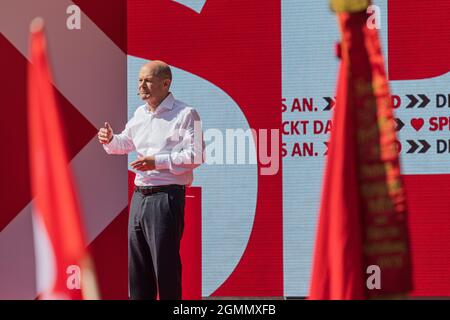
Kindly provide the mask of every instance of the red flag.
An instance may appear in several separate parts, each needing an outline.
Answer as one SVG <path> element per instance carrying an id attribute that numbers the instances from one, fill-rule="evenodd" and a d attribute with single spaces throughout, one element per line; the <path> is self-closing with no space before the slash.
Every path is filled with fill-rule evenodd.
<path id="1" fill-rule="evenodd" d="M 86 243 L 82 229 L 81 214 L 77 201 L 65 143 L 63 136 L 64 128 L 62 124 L 52 83 L 52 78 L 46 52 L 46 42 L 43 29 L 43 20 L 38 18 L 33 21 L 31 28 L 30 57 L 31 63 L 28 64 L 28 115 L 31 187 L 34 197 L 33 216 L 33 226 L 35 243 L 36 271 L 37 286 L 39 297 L 45 299 L 83 299 L 81 288 L 85 283 L 91 283 L 96 291 L 95 280 L 91 281 L 93 275 L 90 271 L 89 260 L 86 250 Z M 95 298 L 95 296 L 83 294 L 85 298 Z"/>
<path id="2" fill-rule="evenodd" d="M 393 294 L 403 294 L 411 290 L 411 272 L 406 215 L 405 194 L 402 186 L 391 98 L 377 31 L 367 26 L 368 16 L 365 11 L 370 1 L 338 1 L 332 1 L 337 14 L 341 35 L 340 55 L 341 59 L 337 89 L 337 97 L 323 186 L 309 298 L 314 299 L 363 299 L 377 296 L 386 297 Z M 354 3 L 357 7 L 352 9 Z"/>

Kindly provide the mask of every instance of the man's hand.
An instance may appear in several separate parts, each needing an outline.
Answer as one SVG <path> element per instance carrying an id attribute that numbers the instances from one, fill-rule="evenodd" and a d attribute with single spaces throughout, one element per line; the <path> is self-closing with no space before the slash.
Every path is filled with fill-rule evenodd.
<path id="1" fill-rule="evenodd" d="M 154 156 L 149 156 L 145 157 L 140 157 L 136 160 L 129 164 L 135 170 L 143 171 L 154 170 L 155 168 L 155 160 Z"/>
<path id="2" fill-rule="evenodd" d="M 111 127 L 108 122 L 105 122 L 104 127 L 99 129 L 98 136 L 99 142 L 102 144 L 106 144 L 110 143 L 113 137 L 113 131 Z"/>

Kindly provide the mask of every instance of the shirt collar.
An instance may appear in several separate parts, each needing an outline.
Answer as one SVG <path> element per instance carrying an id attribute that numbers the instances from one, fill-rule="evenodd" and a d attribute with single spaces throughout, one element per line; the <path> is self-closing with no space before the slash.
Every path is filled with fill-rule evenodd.
<path id="1" fill-rule="evenodd" d="M 155 114 L 157 114 L 161 112 L 165 109 L 170 110 L 173 108 L 175 101 L 175 100 L 172 93 L 169 92 L 168 96 L 164 99 L 156 109 Z M 146 106 L 146 109 L 149 113 L 148 109 L 148 106 Z"/>

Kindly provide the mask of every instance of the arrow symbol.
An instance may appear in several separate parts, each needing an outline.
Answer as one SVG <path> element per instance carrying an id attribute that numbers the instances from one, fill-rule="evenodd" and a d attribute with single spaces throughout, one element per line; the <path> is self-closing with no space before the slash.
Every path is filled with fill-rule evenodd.
<path id="1" fill-rule="evenodd" d="M 322 110 L 324 111 L 328 111 L 332 109 L 335 105 L 336 103 L 334 99 L 330 97 L 323 97 L 324 100 L 328 103 L 326 107 Z"/>
<path id="2" fill-rule="evenodd" d="M 403 128 L 405 124 L 398 118 L 395 118 L 396 126 L 395 130 L 398 131 L 399 131 Z"/>
<path id="3" fill-rule="evenodd" d="M 419 101 L 414 95 L 410 94 L 405 96 L 410 100 L 410 101 L 406 108 L 412 108 L 416 106 L 416 105 Z M 429 104 L 430 100 L 425 94 L 418 94 L 418 96 L 422 101 L 418 108 L 423 108 L 427 106 Z"/>
<path id="4" fill-rule="evenodd" d="M 418 96 L 422 99 L 422 103 L 417 107 L 420 108 L 425 108 L 423 107 L 427 106 L 430 101 L 430 99 L 424 94 L 419 94 Z"/>
<path id="5" fill-rule="evenodd" d="M 425 153 L 430 149 L 431 145 L 425 140 L 418 140 L 422 146 L 422 148 L 417 152 L 420 153 Z M 413 140 L 406 140 L 410 145 L 411 146 L 407 153 L 413 153 L 419 148 L 419 144 L 418 144 Z"/>
<path id="6" fill-rule="evenodd" d="M 406 140 L 410 145 L 411 146 L 409 150 L 408 149 L 407 153 L 413 153 L 418 149 L 419 145 L 413 140 Z"/>
<path id="7" fill-rule="evenodd" d="M 329 142 L 323 142 L 325 145 L 327 149 L 326 150 L 324 154 L 322 155 L 327 155 L 328 153 Z"/>
<path id="8" fill-rule="evenodd" d="M 413 95 L 406 95 L 407 98 L 409 98 L 410 102 L 406 107 L 407 108 L 412 108 L 418 103 L 418 99 Z"/>
<path id="9" fill-rule="evenodd" d="M 425 153 L 429 150 L 431 146 L 430 145 L 426 140 L 418 140 L 422 145 L 423 146 L 421 150 L 420 149 L 418 153 Z"/>

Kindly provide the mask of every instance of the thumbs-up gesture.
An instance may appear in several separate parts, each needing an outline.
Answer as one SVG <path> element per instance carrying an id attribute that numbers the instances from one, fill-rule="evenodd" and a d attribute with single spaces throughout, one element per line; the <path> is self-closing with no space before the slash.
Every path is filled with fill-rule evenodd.
<path id="1" fill-rule="evenodd" d="M 105 122 L 104 127 L 99 129 L 98 136 L 99 142 L 102 144 L 106 144 L 110 143 L 113 137 L 113 131 L 111 127 L 108 122 Z"/>

